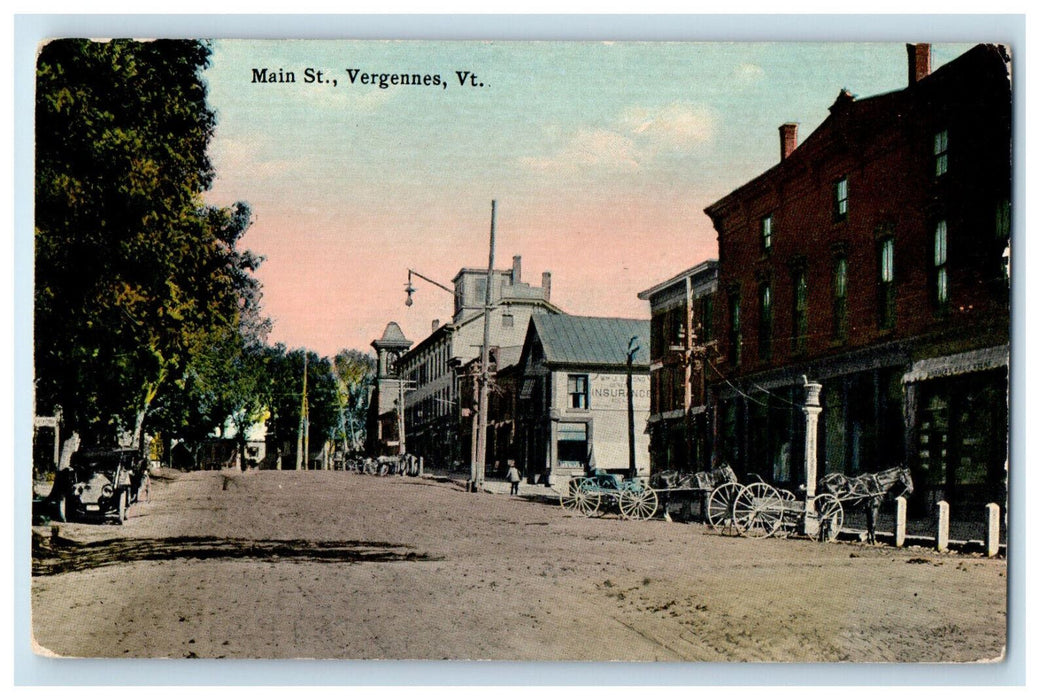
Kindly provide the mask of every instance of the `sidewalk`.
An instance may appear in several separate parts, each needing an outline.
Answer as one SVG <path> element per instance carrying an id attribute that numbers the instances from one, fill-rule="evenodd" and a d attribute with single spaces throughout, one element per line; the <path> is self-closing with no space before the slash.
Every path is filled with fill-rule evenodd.
<path id="1" fill-rule="evenodd" d="M 543 484 L 530 484 L 525 480 L 520 482 L 518 497 L 530 500 L 547 501 L 559 504 L 560 493 L 555 489 Z M 469 474 L 461 472 L 450 472 L 443 470 L 427 470 L 423 473 L 425 478 L 430 478 L 450 481 L 466 489 L 468 485 Z M 509 496 L 510 484 L 504 477 L 485 477 L 482 490 L 486 493 Z"/>

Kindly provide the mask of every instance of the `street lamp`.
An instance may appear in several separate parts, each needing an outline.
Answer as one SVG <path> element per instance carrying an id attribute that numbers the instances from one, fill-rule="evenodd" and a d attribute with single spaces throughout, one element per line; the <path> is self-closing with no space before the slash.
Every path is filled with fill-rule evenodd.
<path id="1" fill-rule="evenodd" d="M 412 281 L 414 275 L 444 290 L 453 295 L 455 294 L 454 290 L 420 273 L 409 268 L 408 271 L 408 279 L 405 286 L 405 290 L 407 297 L 405 301 L 405 305 L 410 308 L 413 304 L 413 293 L 418 290 L 413 286 Z"/>

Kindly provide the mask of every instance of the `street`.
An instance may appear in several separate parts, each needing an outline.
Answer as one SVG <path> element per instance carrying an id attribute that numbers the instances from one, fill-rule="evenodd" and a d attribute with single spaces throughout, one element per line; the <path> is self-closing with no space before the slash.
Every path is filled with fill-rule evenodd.
<path id="1" fill-rule="evenodd" d="M 57 539 L 49 526 L 34 527 L 33 632 L 39 653 L 80 657 L 759 661 L 965 662 L 1001 658 L 1006 643 L 1006 560 L 920 550 L 788 539 L 756 540 L 718 536 L 703 525 L 574 516 L 534 495 L 549 489 L 532 486 L 518 498 L 502 493 L 468 493 L 455 481 L 434 478 L 376 477 L 344 472 L 207 471 L 186 473 L 164 470 L 154 478 L 149 502 L 136 504 L 126 525 L 60 524 Z"/>

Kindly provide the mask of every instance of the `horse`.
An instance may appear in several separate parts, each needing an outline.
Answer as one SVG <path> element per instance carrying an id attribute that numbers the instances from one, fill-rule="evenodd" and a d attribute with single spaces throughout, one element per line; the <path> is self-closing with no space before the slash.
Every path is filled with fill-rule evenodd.
<path id="1" fill-rule="evenodd" d="M 851 478 L 840 473 L 830 473 L 818 481 L 820 489 L 833 494 L 841 501 L 863 505 L 866 511 L 868 541 L 872 544 L 876 544 L 876 529 L 881 505 L 886 498 L 908 497 L 913 491 L 913 484 L 910 471 L 907 467 L 898 466 L 875 473 L 866 473 Z"/>

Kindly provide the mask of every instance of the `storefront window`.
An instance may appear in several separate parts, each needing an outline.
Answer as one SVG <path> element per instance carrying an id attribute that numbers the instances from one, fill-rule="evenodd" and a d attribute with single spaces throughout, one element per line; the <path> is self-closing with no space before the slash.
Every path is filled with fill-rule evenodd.
<path id="1" fill-rule="evenodd" d="M 557 447 L 558 461 L 561 466 L 576 467 L 581 467 L 588 464 L 588 425 L 584 423 L 576 423 L 560 422 L 557 428 Z"/>

